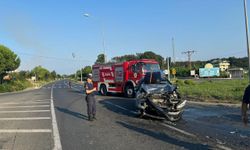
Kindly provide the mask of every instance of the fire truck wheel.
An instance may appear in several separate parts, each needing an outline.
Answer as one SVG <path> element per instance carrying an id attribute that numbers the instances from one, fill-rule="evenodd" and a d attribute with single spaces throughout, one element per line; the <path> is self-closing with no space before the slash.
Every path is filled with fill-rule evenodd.
<path id="1" fill-rule="evenodd" d="M 100 91 L 101 95 L 106 96 L 107 94 L 107 89 L 105 85 L 101 85 L 100 87 Z"/>
<path id="2" fill-rule="evenodd" d="M 135 96 L 134 87 L 131 85 L 127 85 L 125 89 L 125 95 L 126 97 L 131 98 Z"/>

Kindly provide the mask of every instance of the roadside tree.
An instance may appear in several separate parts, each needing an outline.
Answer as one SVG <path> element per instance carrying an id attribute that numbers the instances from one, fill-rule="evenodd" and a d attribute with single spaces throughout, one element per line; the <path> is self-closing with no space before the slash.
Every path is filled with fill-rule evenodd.
<path id="1" fill-rule="evenodd" d="M 20 58 L 12 51 L 8 48 L 2 45 L 0 45 L 0 84 L 2 84 L 3 80 L 3 78 L 7 73 L 8 72 L 16 70 L 20 65 Z"/>
<path id="2" fill-rule="evenodd" d="M 56 71 L 53 70 L 50 74 L 51 77 L 54 81 L 56 79 L 57 75 Z"/>
<path id="3" fill-rule="evenodd" d="M 96 64 L 101 64 L 105 63 L 105 55 L 103 54 L 99 54 L 97 57 L 97 59 L 95 63 Z"/>
<path id="4" fill-rule="evenodd" d="M 50 72 L 46 69 L 41 66 L 38 66 L 36 67 L 31 71 L 32 75 L 36 76 L 37 80 L 49 80 L 50 74 Z"/>

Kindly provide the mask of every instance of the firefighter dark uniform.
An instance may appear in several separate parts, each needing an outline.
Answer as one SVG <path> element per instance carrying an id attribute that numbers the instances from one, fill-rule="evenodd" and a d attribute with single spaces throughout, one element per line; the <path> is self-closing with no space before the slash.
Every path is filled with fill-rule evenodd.
<path id="1" fill-rule="evenodd" d="M 242 104 L 242 119 L 245 125 L 247 125 L 248 121 L 248 116 L 247 112 L 250 102 L 250 85 L 248 85 L 245 90 L 243 97 Z"/>
<path id="2" fill-rule="evenodd" d="M 243 103 L 250 104 L 250 85 L 248 85 L 245 90 L 243 97 Z"/>
<path id="3" fill-rule="evenodd" d="M 88 117 L 90 121 L 93 121 L 93 119 L 96 119 L 96 104 L 95 95 L 95 91 L 90 92 L 92 93 L 88 93 L 86 92 L 86 96 L 87 108 Z M 87 82 L 85 86 L 86 91 L 89 90 L 93 90 L 94 89 L 93 84 L 92 82 Z"/>

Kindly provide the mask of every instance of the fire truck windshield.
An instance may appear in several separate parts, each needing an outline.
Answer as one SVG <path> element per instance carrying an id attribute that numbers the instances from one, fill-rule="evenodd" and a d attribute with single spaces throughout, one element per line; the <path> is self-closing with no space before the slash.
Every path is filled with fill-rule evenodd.
<path id="1" fill-rule="evenodd" d="M 143 72 L 155 72 L 160 71 L 160 67 L 159 64 L 143 64 Z"/>

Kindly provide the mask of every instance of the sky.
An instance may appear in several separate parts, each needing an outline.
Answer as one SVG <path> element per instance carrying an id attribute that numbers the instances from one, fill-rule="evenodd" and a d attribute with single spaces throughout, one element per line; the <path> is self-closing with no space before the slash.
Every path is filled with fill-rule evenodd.
<path id="1" fill-rule="evenodd" d="M 192 56 L 192 60 L 208 60 L 213 58 L 232 57 L 243 57 L 247 56 L 243 0 L 0 0 L 0 44 L 5 45 L 17 54 L 21 59 L 21 65 L 19 70 L 30 70 L 39 65 L 44 67 L 51 71 L 54 70 L 61 74 L 70 74 L 83 67 L 94 63 L 98 54 L 105 52 L 108 59 L 117 56 L 128 54 L 142 53 L 146 51 L 152 51 L 164 57 L 173 57 L 173 39 L 174 37 L 175 55 L 176 61 L 187 61 L 187 56 L 181 52 L 192 50 L 196 51 Z M 250 5 L 250 1 L 248 5 L 248 9 Z M 84 14 L 88 14 L 87 18 Z"/>

